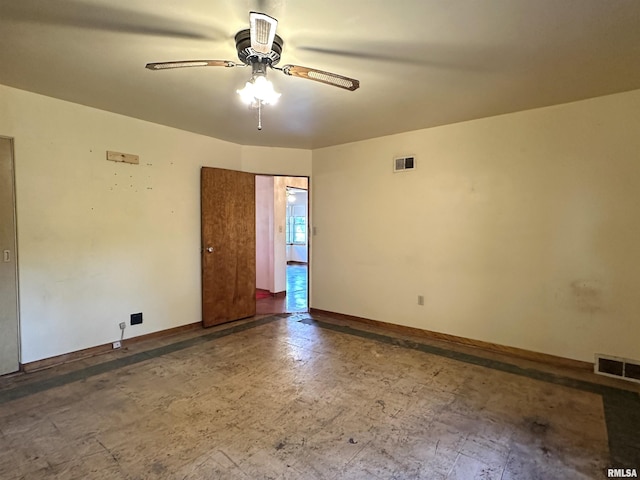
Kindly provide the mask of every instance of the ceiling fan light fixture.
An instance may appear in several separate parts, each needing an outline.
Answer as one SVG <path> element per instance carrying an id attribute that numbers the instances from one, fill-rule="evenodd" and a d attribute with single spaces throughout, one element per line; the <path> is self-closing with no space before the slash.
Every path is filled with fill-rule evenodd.
<path id="1" fill-rule="evenodd" d="M 152 70 L 160 70 L 191 67 L 241 67 L 250 66 L 252 71 L 251 79 L 245 84 L 244 88 L 236 90 L 243 102 L 253 109 L 257 109 L 258 125 L 258 130 L 262 130 L 262 106 L 276 104 L 281 94 L 276 92 L 272 84 L 266 77 L 268 68 L 279 71 L 286 75 L 313 80 L 318 82 L 352 91 L 359 88 L 359 81 L 354 79 L 333 73 L 297 65 L 286 65 L 281 68 L 275 66 L 280 62 L 284 42 L 276 33 L 278 21 L 274 18 L 260 12 L 249 12 L 250 28 L 239 31 L 235 36 L 236 50 L 240 63 L 224 60 L 187 60 L 147 63 L 146 68 Z"/>
<path id="2" fill-rule="evenodd" d="M 277 102 L 281 94 L 275 91 L 272 83 L 263 75 L 259 75 L 252 77 L 252 79 L 246 83 L 244 89 L 236 90 L 244 104 L 253 106 L 269 104 L 273 105 Z"/>

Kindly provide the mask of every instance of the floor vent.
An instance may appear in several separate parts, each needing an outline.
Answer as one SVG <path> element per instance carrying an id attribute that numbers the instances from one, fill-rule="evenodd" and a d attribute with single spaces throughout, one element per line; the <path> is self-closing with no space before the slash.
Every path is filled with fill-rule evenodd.
<path id="1" fill-rule="evenodd" d="M 415 156 L 407 156 L 405 157 L 394 157 L 394 172 L 400 172 L 415 169 L 416 165 Z"/>
<path id="2" fill-rule="evenodd" d="M 616 357 L 599 354 L 596 354 L 596 361 L 594 367 L 595 373 L 603 375 L 627 380 L 640 383 L 640 361 L 632 360 Z"/>

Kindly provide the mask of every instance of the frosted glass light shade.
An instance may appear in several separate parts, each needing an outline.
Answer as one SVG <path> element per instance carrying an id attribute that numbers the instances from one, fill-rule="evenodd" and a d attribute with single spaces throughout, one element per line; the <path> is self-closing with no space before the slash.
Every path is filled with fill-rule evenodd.
<path id="1" fill-rule="evenodd" d="M 268 80 L 263 75 L 253 77 L 251 81 L 247 82 L 243 89 L 237 91 L 242 101 L 247 104 L 259 103 L 266 104 L 275 104 L 279 98 L 281 94 L 276 92 L 273 87 L 273 84 Z"/>

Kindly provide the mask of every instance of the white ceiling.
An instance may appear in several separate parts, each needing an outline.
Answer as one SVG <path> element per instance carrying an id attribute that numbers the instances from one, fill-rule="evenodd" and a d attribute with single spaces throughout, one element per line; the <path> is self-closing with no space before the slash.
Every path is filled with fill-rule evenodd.
<path id="1" fill-rule="evenodd" d="M 314 148 L 577 100 L 640 88 L 640 0 L 231 0 L 0 0 L 0 83 L 6 85 L 246 145 Z M 278 32 L 285 42 L 280 66 L 289 63 L 330 71 L 361 80 L 361 89 L 352 92 L 272 71 L 268 75 L 282 96 L 278 104 L 263 110 L 263 131 L 256 131 L 256 114 L 240 103 L 235 92 L 250 77 L 249 69 L 207 67 L 154 72 L 143 68 L 149 62 L 189 59 L 236 60 L 234 35 L 247 27 L 250 10 L 262 11 L 279 19 Z"/>

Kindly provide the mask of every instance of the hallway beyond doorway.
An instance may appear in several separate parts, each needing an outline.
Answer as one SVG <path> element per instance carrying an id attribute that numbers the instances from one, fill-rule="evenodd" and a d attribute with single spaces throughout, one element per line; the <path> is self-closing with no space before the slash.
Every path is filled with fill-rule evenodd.
<path id="1" fill-rule="evenodd" d="M 308 312 L 308 264 L 292 263 L 287 265 L 286 274 L 286 297 L 279 297 L 269 296 L 265 298 L 260 298 L 256 300 L 256 314 Z"/>

